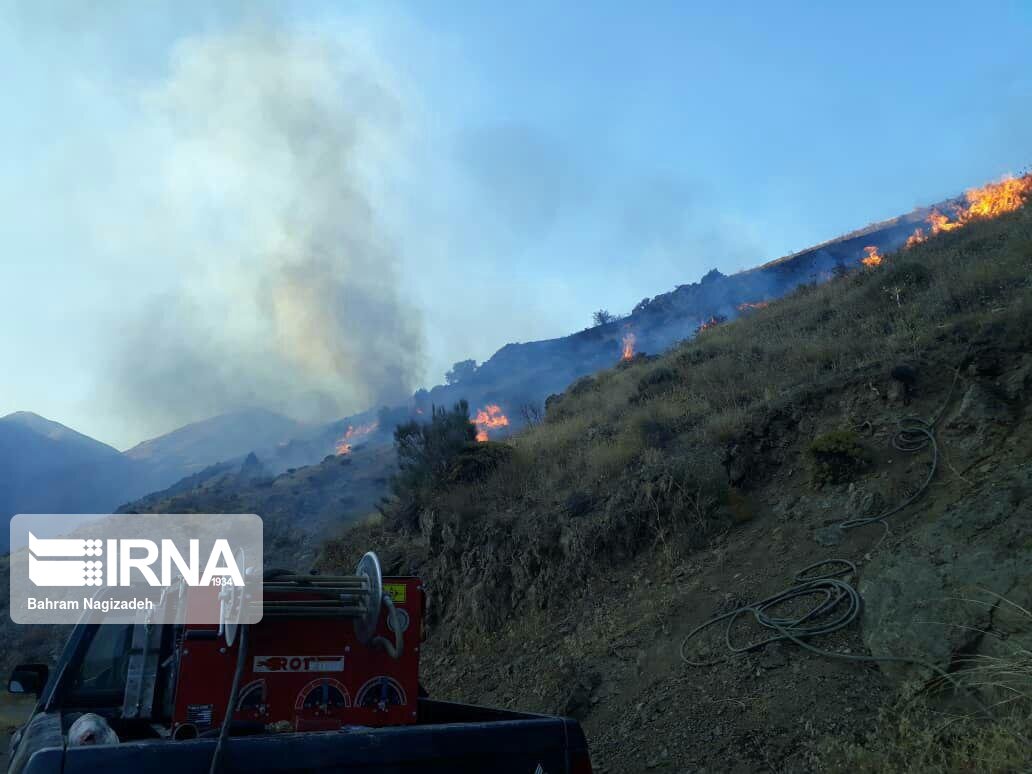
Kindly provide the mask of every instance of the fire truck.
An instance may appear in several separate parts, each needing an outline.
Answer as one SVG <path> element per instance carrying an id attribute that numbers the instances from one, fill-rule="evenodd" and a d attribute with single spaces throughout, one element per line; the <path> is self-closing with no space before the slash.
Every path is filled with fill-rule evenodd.
<path id="1" fill-rule="evenodd" d="M 161 599 L 185 614 L 205 605 L 219 608 L 212 617 L 183 615 L 174 620 L 218 620 L 218 625 L 150 624 L 143 613 L 123 622 L 101 622 L 103 613 L 89 611 L 73 629 L 58 665 L 24 664 L 15 669 L 8 686 L 13 693 L 35 693 L 39 698 L 30 719 L 12 738 L 8 774 L 95 774 L 99 772 L 324 772 L 492 772 L 496 774 L 591 774 L 591 764 L 583 732 L 572 719 L 500 710 L 431 699 L 420 689 L 419 664 L 426 601 L 422 583 L 416 577 L 383 577 L 376 555 L 368 552 L 350 576 L 305 575 L 273 570 L 263 574 L 262 620 L 250 625 L 240 623 L 247 595 L 229 587 L 213 590 L 178 587 Z M 73 730 L 85 720 L 103 726 L 105 735 L 77 739 Z"/>

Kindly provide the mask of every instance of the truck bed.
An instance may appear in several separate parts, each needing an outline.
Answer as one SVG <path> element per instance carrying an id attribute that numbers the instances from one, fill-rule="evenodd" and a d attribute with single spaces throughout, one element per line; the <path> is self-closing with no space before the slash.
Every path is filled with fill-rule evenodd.
<path id="1" fill-rule="evenodd" d="M 294 774 L 343 770 L 350 772 L 421 772 L 434 773 L 490 772 L 494 774 L 554 774 L 591 772 L 585 740 L 577 722 L 567 719 L 484 708 L 421 698 L 418 724 L 410 726 L 234 737 L 227 740 L 223 753 L 221 771 L 231 772 Z M 95 774 L 99 771 L 150 772 L 176 774 L 207 771 L 217 743 L 214 738 L 185 741 L 162 740 L 124 743 L 119 745 L 40 749 L 32 756 L 24 770 L 28 774 Z"/>

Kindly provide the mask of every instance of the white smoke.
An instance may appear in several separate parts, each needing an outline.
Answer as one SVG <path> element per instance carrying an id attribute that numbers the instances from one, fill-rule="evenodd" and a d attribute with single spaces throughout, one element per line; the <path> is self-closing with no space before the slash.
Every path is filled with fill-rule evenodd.
<path id="1" fill-rule="evenodd" d="M 121 142 L 116 188 L 138 192 L 139 199 L 104 215 L 100 233 L 114 243 L 128 234 L 143 235 L 135 246 L 138 261 L 163 274 L 173 289 L 159 297 L 139 299 L 137 319 L 121 320 L 114 360 L 116 399 L 129 411 L 164 424 L 180 423 L 245 405 L 264 405 L 310 419 L 327 419 L 409 394 L 423 372 L 423 342 L 419 316 L 398 290 L 399 256 L 381 209 L 388 205 L 392 176 L 404 163 L 414 120 L 402 88 L 361 35 L 311 29 L 252 27 L 226 34 L 195 36 L 176 43 L 165 79 L 142 87 Z"/>

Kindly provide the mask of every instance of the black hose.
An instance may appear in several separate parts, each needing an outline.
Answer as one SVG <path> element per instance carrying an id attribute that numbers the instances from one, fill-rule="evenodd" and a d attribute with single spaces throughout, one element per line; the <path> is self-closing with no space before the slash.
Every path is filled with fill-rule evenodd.
<path id="1" fill-rule="evenodd" d="M 209 769 L 209 774 L 217 774 L 225 748 L 225 744 L 235 712 L 239 694 L 240 683 L 247 661 L 248 639 L 249 625 L 240 625 L 237 661 L 225 714 Z"/>
<path id="2" fill-rule="evenodd" d="M 902 662 L 924 666 L 950 682 L 954 682 L 944 671 L 929 663 L 919 659 L 893 656 L 879 657 L 839 653 L 814 647 L 804 640 L 817 636 L 830 634 L 847 626 L 857 619 L 862 609 L 862 598 L 852 583 L 841 579 L 843 575 L 855 576 L 856 570 L 854 563 L 840 559 L 830 559 L 815 563 L 803 569 L 795 575 L 796 584 L 770 597 L 714 617 L 693 629 L 684 639 L 681 646 L 682 661 L 691 666 L 710 666 L 725 662 L 735 655 L 753 651 L 775 642 L 790 641 L 816 654 L 846 660 L 872 662 Z M 730 653 L 724 658 L 703 662 L 692 660 L 686 652 L 688 643 L 702 631 L 729 618 L 724 640 Z M 742 646 L 736 646 L 731 640 L 731 631 L 738 618 L 750 613 L 759 625 L 774 632 L 774 636 Z M 794 599 L 808 596 L 821 596 L 821 600 L 806 612 L 793 618 L 783 618 L 770 615 L 769 611 Z M 812 576 L 807 575 L 812 569 L 827 565 L 841 565 L 843 569 L 836 572 Z"/>
<path id="3" fill-rule="evenodd" d="M 843 575 L 855 575 L 855 565 L 847 560 L 833 559 L 814 563 L 795 575 L 796 585 L 755 603 L 746 605 L 714 617 L 693 629 L 684 639 L 681 646 L 681 659 L 690 666 L 712 666 L 729 660 L 733 655 L 753 651 L 771 643 L 787 640 L 799 643 L 806 638 L 832 633 L 849 625 L 858 617 L 861 607 L 860 595 L 851 584 L 841 579 Z M 723 621 L 728 621 L 724 639 L 730 654 L 722 658 L 704 662 L 694 660 L 688 656 L 687 649 L 689 642 L 703 631 Z M 761 627 L 774 631 L 773 636 L 742 646 L 733 643 L 731 637 L 732 629 L 739 618 L 750 614 Z M 820 597 L 817 603 L 802 615 L 790 618 L 776 617 L 770 614 L 772 610 L 794 599 L 812 596 Z M 812 576 L 807 574 L 816 568 L 828 565 L 842 565 L 838 571 Z"/>
<path id="4" fill-rule="evenodd" d="M 903 510 L 920 498 L 927 490 L 937 471 L 939 460 L 939 449 L 934 433 L 934 423 L 937 419 L 926 421 L 917 417 L 906 417 L 899 422 L 897 431 L 891 440 L 892 447 L 900 452 L 913 453 L 931 447 L 931 456 L 927 475 L 918 488 L 908 497 L 886 511 L 872 517 L 850 519 L 842 522 L 838 525 L 840 529 L 846 530 L 875 523 L 884 523 L 886 519 Z"/>
<path id="5" fill-rule="evenodd" d="M 892 448 L 905 453 L 914 453 L 930 447 L 931 456 L 927 475 L 915 492 L 889 509 L 873 517 L 856 518 L 843 521 L 838 526 L 842 531 L 880 522 L 888 530 L 886 519 L 898 513 L 919 499 L 927 490 L 937 471 L 940 456 L 934 429 L 949 405 L 958 382 L 961 369 L 966 361 L 971 345 L 969 345 L 955 372 L 946 396 L 936 413 L 928 420 L 918 417 L 910 416 L 902 418 L 897 425 L 897 430 L 891 440 Z"/>
<path id="6" fill-rule="evenodd" d="M 847 574 L 855 577 L 856 569 L 854 563 L 841 559 L 831 559 L 814 563 L 795 574 L 796 585 L 765 599 L 716 616 L 696 627 L 683 639 L 680 650 L 681 658 L 687 665 L 696 667 L 713 666 L 727 661 L 736 655 L 756 650 L 774 642 L 789 641 L 817 655 L 840 660 L 869 663 L 890 662 L 913 664 L 927 669 L 959 691 L 962 687 L 954 678 L 942 669 L 922 659 L 899 656 L 870 656 L 841 653 L 822 649 L 808 643 L 806 639 L 835 632 L 850 624 L 858 618 L 862 607 L 862 598 L 854 586 L 840 577 Z M 730 653 L 724 657 L 708 661 L 698 661 L 688 656 L 687 649 L 690 641 L 704 630 L 725 620 L 729 620 L 725 635 L 725 643 Z M 736 646 L 731 640 L 731 629 L 736 621 L 745 614 L 751 614 L 760 626 L 775 632 L 774 636 L 743 646 Z M 768 614 L 772 609 L 793 599 L 815 595 L 823 598 L 808 611 L 793 618 L 781 618 Z M 812 569 L 827 565 L 839 565 L 843 568 L 835 572 L 814 576 L 807 575 Z M 968 693 L 983 714 L 992 719 L 993 713 L 976 695 Z"/>

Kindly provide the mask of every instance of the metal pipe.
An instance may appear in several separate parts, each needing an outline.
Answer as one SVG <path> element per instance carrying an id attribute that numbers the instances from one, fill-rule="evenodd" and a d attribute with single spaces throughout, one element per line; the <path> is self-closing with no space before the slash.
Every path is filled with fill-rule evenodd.
<path id="1" fill-rule="evenodd" d="M 363 591 L 369 588 L 368 584 L 350 583 L 281 583 L 277 581 L 267 582 L 262 584 L 262 588 L 352 588 Z"/>
<path id="2" fill-rule="evenodd" d="M 323 576 L 301 575 L 278 575 L 263 582 L 266 583 L 277 583 L 284 582 L 299 583 L 307 585 L 338 584 L 345 584 L 368 585 L 368 579 L 364 576 Z"/>
<path id="3" fill-rule="evenodd" d="M 321 607 L 345 607 L 363 610 L 369 609 L 364 605 L 356 603 L 352 600 L 342 600 L 320 599 L 318 600 L 265 600 L 262 606 L 266 609 L 271 607 L 298 608 Z"/>
<path id="4" fill-rule="evenodd" d="M 284 593 L 299 594 L 303 593 L 314 594 L 347 594 L 355 596 L 370 596 L 371 590 L 363 588 L 362 589 L 347 587 L 310 587 L 288 586 L 267 586 L 262 589 L 266 593 Z"/>
<path id="5" fill-rule="evenodd" d="M 265 608 L 263 612 L 263 617 L 283 617 L 306 618 L 324 617 L 357 618 L 364 616 L 367 611 L 350 608 L 311 608 L 301 609 Z"/>

